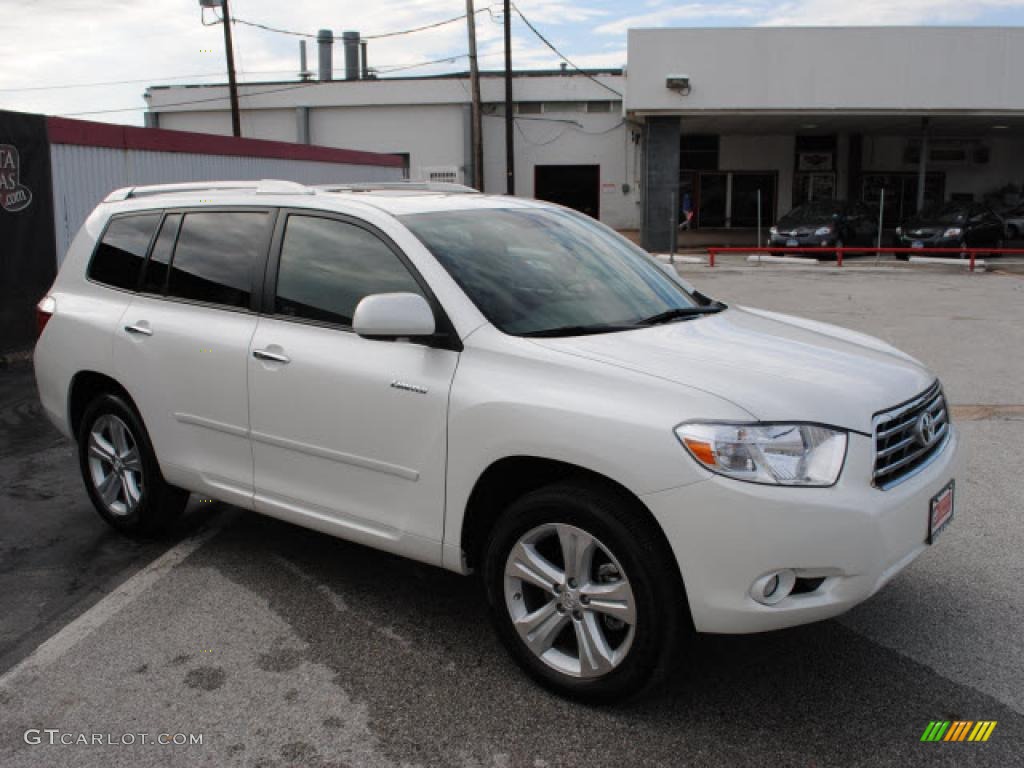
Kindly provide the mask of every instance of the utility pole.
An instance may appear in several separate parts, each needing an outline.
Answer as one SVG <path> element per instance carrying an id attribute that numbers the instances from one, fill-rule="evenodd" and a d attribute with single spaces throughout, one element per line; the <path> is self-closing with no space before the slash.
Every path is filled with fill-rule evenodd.
<path id="1" fill-rule="evenodd" d="M 482 192 L 484 188 L 481 102 L 479 72 L 477 55 L 474 0 L 466 0 L 469 44 L 469 54 L 472 104 L 471 111 L 471 134 L 473 177 L 472 186 Z"/>
<path id="2" fill-rule="evenodd" d="M 503 11 L 504 15 L 505 107 L 506 174 L 507 178 L 507 194 L 515 195 L 514 160 L 514 138 L 513 129 L 514 125 L 512 87 L 511 38 L 511 28 L 512 22 L 510 0 L 504 0 Z"/>
<path id="3" fill-rule="evenodd" d="M 228 74 L 233 136 L 240 137 L 241 133 L 240 115 L 237 85 L 233 51 L 230 13 L 229 8 L 229 0 L 221 0 L 223 15 L 223 24 Z"/>

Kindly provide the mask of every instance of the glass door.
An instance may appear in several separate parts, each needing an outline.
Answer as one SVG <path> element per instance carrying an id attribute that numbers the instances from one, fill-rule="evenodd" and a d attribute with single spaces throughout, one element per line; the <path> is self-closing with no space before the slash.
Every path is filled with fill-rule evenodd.
<path id="1" fill-rule="evenodd" d="M 697 221 L 700 228 L 721 228 L 726 226 L 727 179 L 728 174 L 719 172 L 699 173 L 699 189 Z"/>
<path id="2" fill-rule="evenodd" d="M 775 213 L 776 173 L 732 173 L 731 227 L 758 227 L 758 197 L 760 194 L 760 222 L 763 227 L 774 223 Z"/>

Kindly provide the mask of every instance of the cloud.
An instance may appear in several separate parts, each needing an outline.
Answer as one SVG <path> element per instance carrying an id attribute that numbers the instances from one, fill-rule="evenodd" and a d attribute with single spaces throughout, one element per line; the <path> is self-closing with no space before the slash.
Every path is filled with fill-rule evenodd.
<path id="1" fill-rule="evenodd" d="M 597 26 L 593 31 L 598 34 L 609 35 L 625 35 L 628 29 L 668 26 L 685 22 L 705 23 L 710 19 L 757 20 L 761 9 L 749 4 L 725 4 L 691 3 L 687 4 L 662 7 L 647 13 L 622 18 Z"/>
<path id="2" fill-rule="evenodd" d="M 847 0 L 798 0 L 779 4 L 758 23 L 765 25 L 779 26 L 886 25 L 939 24 L 965 23 L 973 21 L 990 11 L 1024 10 L 1024 0 L 896 0 L 858 0 L 854 3 Z"/>

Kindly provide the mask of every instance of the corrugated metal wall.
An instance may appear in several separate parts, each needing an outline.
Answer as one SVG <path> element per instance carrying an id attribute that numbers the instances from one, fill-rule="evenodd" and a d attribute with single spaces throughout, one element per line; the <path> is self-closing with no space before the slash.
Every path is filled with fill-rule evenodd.
<path id="1" fill-rule="evenodd" d="M 309 184 L 401 180 L 402 168 L 365 165 L 264 158 L 114 149 L 76 145 L 54 144 L 51 148 L 56 241 L 59 264 L 63 259 L 71 240 L 94 207 L 113 189 L 127 186 L 209 180 L 256 180 L 265 178 L 282 179 Z"/>

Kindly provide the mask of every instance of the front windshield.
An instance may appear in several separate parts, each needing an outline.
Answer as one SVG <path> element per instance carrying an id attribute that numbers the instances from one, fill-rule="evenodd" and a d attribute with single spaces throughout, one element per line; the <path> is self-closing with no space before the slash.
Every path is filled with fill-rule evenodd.
<path id="1" fill-rule="evenodd" d="M 916 218 L 923 221 L 928 221 L 940 223 L 961 223 L 966 218 L 967 210 L 962 204 L 956 203 L 943 203 L 934 205 L 924 208 Z"/>
<path id="2" fill-rule="evenodd" d="M 842 215 L 845 206 L 840 202 L 834 201 L 819 201 L 804 204 L 792 210 L 783 216 L 779 223 L 794 225 L 813 223 L 831 219 L 834 214 Z"/>
<path id="3" fill-rule="evenodd" d="M 427 247 L 492 324 L 509 335 L 557 335 L 558 329 L 583 333 L 623 330 L 672 310 L 697 308 L 699 303 L 637 247 L 586 216 L 563 210 L 518 208 L 447 211 L 402 216 L 402 221 Z"/>

